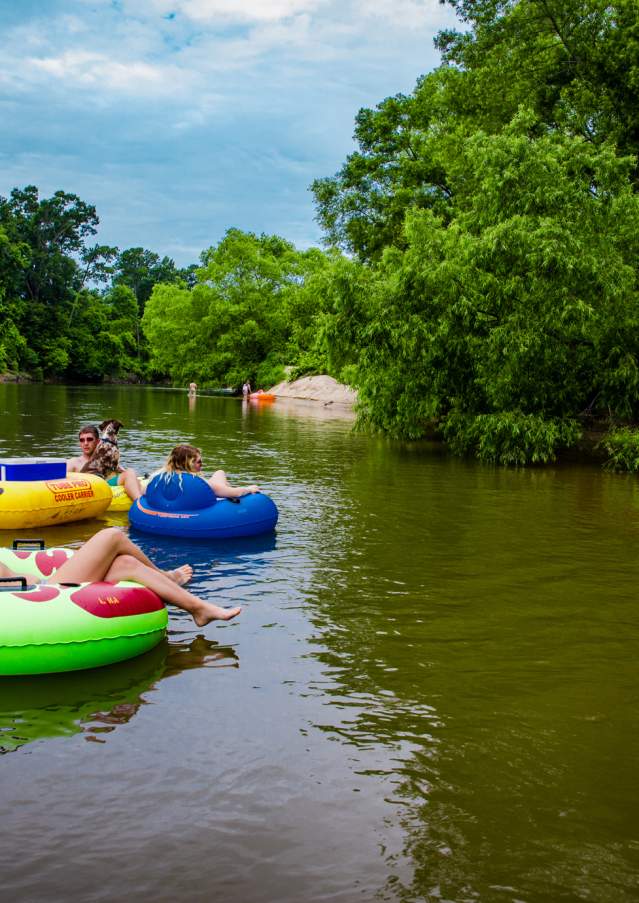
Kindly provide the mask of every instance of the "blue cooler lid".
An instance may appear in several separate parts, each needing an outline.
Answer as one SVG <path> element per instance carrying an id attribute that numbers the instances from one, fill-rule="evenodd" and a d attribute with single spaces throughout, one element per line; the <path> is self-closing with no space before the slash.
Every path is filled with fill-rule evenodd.
<path id="1" fill-rule="evenodd" d="M 65 459 L 43 458 L 0 458 L 0 481 L 34 481 L 66 478 L 66 463 Z"/>

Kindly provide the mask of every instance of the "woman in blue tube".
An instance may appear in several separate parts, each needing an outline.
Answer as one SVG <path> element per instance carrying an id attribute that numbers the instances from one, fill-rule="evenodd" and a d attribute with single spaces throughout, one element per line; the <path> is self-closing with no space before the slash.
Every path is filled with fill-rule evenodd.
<path id="1" fill-rule="evenodd" d="M 234 487 L 229 483 L 224 470 L 216 470 L 209 479 L 202 474 L 203 461 L 200 449 L 188 444 L 182 444 L 173 448 L 161 470 L 156 473 L 160 474 L 187 473 L 199 476 L 205 480 L 219 498 L 237 498 L 261 491 L 257 485 Z"/>

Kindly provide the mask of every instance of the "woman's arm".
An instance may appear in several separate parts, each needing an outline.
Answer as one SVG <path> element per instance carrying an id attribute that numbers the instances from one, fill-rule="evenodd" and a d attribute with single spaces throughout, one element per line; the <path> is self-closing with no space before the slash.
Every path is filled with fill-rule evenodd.
<path id="1" fill-rule="evenodd" d="M 237 498 L 249 494 L 253 494 L 261 491 L 257 485 L 252 485 L 240 487 L 234 487 L 228 482 L 225 472 L 220 470 L 215 472 L 207 481 L 218 497 L 223 498 Z"/>

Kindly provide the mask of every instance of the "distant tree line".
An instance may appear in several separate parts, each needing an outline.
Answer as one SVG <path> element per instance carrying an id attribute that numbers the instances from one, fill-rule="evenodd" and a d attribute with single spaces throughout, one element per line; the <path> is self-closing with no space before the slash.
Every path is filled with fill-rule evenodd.
<path id="1" fill-rule="evenodd" d="M 199 264 L 179 269 L 172 260 L 140 247 L 125 250 L 92 243 L 99 223 L 95 208 L 74 195 L 60 191 L 42 200 L 35 186 L 28 186 L 0 199 L 0 371 L 26 372 L 34 379 L 58 379 L 96 382 L 113 378 L 148 381 L 168 379 L 181 384 L 195 379 L 203 386 L 240 386 L 247 378 L 255 385 L 268 385 L 283 377 L 286 366 L 310 373 L 327 367 L 321 333 L 324 304 L 321 287 L 332 264 L 342 256 L 339 252 L 316 249 L 301 252 L 279 236 L 257 235 L 230 228 L 220 244 L 202 252 Z"/>
<path id="2" fill-rule="evenodd" d="M 33 378 L 55 378 L 96 382 L 113 377 L 147 379 L 155 375 L 149 361 L 149 347 L 141 327 L 145 306 L 156 283 L 170 282 L 189 285 L 192 271 L 178 269 L 172 260 L 141 248 L 120 249 L 93 243 L 99 222 L 95 208 L 73 194 L 57 191 L 51 198 L 41 199 L 37 187 L 29 186 L 13 190 L 8 198 L 0 197 L 0 371 L 28 372 Z"/>
<path id="3" fill-rule="evenodd" d="M 202 252 L 199 263 L 185 270 L 140 248 L 123 251 L 89 244 L 98 224 L 94 209 L 61 192 L 42 202 L 32 186 L 0 200 L 0 365 L 74 378 L 98 379 L 116 373 L 210 385 L 267 384 L 280 380 L 287 366 L 296 375 L 324 371 L 359 388 L 359 422 L 397 437 L 418 438 L 436 426 L 455 451 L 505 463 L 550 460 L 561 447 L 575 445 L 590 419 L 608 423 L 608 449 L 616 466 L 639 466 L 639 443 L 633 431 L 614 429 L 639 421 L 639 4 L 634 0 L 441 0 L 454 8 L 463 28 L 438 34 L 442 65 L 419 80 L 412 94 L 392 96 L 356 115 L 356 147 L 335 176 L 316 180 L 312 186 L 327 248 L 299 251 L 281 237 L 229 230 L 219 244 Z"/>

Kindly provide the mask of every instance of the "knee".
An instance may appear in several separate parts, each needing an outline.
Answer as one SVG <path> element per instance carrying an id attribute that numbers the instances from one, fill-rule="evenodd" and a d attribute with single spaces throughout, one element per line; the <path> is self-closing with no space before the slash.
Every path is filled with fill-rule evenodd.
<path id="1" fill-rule="evenodd" d="M 99 535 L 103 536 L 109 547 L 117 550 L 122 545 L 123 539 L 123 534 L 119 528 L 115 527 L 111 527 L 107 528 L 104 528 Z"/>
<path id="2" fill-rule="evenodd" d="M 222 470 L 218 470 L 213 473 L 212 478 L 212 479 L 219 480 L 226 480 L 226 475 L 225 471 Z"/>
<path id="3" fill-rule="evenodd" d="M 124 575 L 129 579 L 134 579 L 140 570 L 141 564 L 134 556 L 124 553 L 126 554 L 120 554 L 117 559 L 117 567 L 120 574 Z"/>

